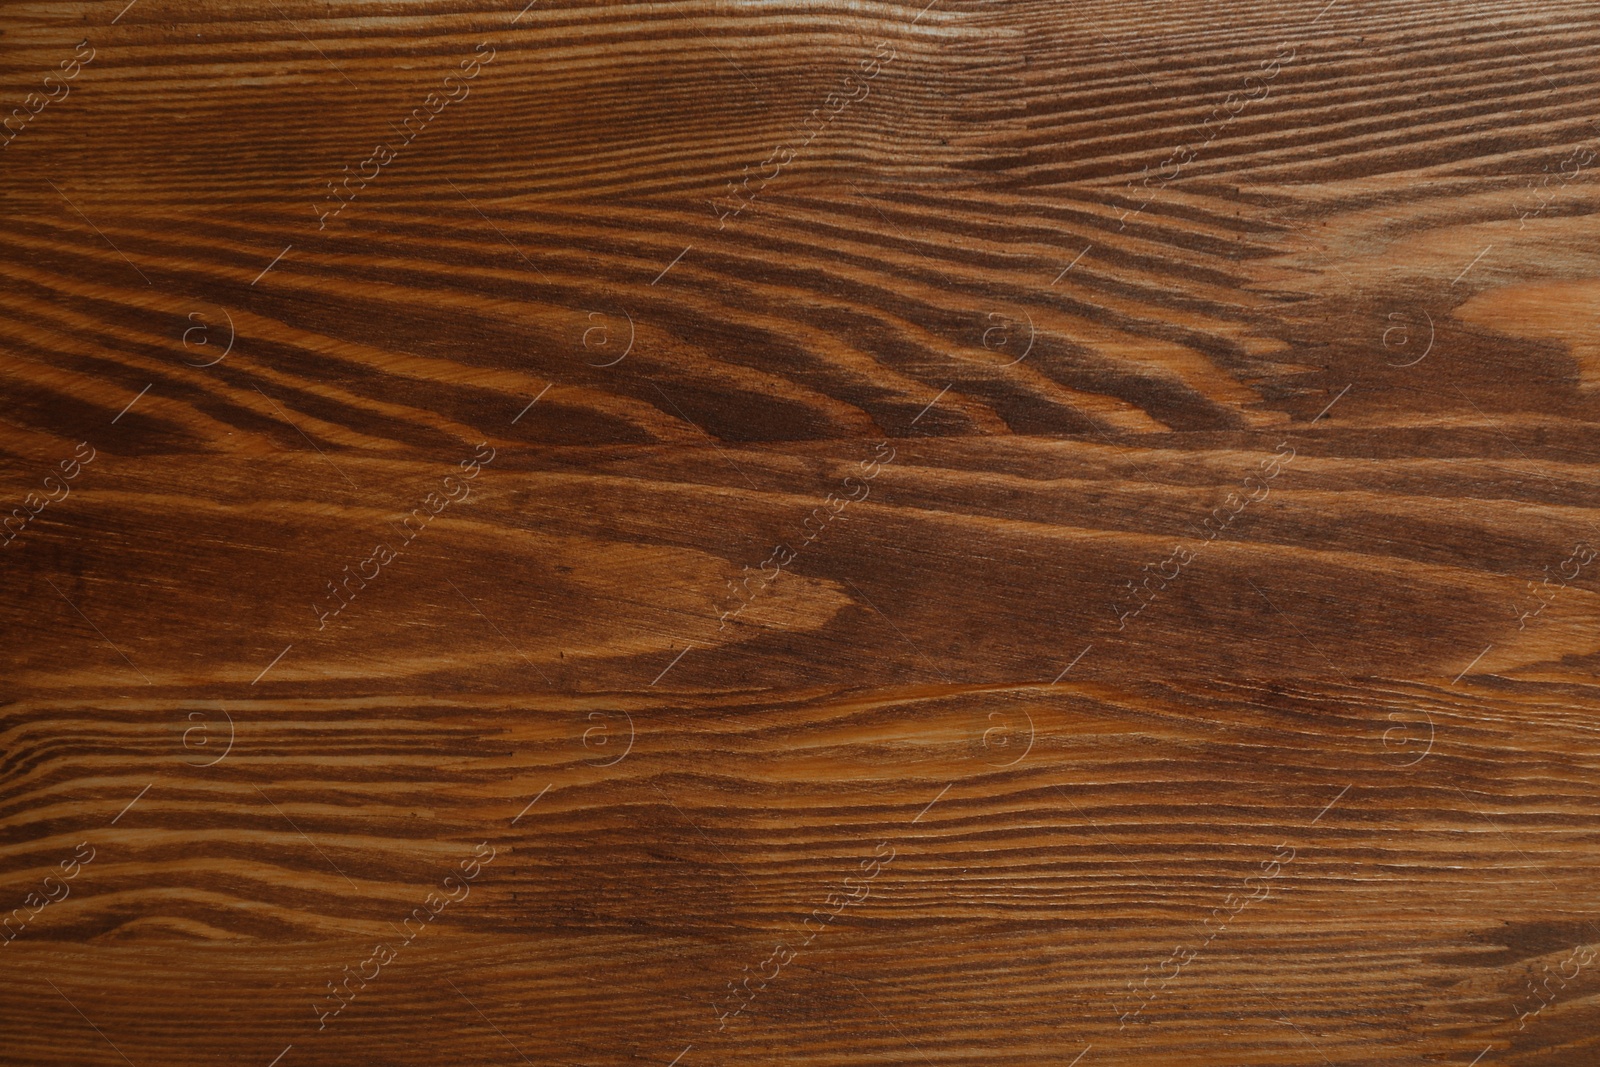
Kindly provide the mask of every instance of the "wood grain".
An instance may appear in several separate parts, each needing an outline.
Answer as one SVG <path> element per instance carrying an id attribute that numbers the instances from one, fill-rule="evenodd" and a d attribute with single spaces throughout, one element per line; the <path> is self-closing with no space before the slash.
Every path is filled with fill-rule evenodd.
<path id="1" fill-rule="evenodd" d="M 36 1064 L 1062 1064 L 1600 1064 L 1600 730 L 1600 487 L 1598 14 L 1590 3 L 1240 4 L 954 0 L 876 3 L 190 3 L 5 4 L 0 21 L 0 400 L 0 649 L 0 1062 Z"/>

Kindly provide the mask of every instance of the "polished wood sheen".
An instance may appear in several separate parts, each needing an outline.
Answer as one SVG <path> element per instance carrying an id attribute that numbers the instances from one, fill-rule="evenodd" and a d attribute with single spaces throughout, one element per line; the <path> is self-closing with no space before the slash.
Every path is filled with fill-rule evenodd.
<path id="1" fill-rule="evenodd" d="M 0 1063 L 38 1065 L 1059 1065 L 1600 1065 L 1600 117 L 1600 11 L 1592 2 L 987 0 L 589 2 L 104 0 L 0 5 L 0 517 Z"/>

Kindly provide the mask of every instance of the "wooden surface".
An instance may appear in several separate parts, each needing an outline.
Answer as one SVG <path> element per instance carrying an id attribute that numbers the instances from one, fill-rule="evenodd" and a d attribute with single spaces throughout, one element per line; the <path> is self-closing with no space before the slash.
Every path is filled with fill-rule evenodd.
<path id="1" fill-rule="evenodd" d="M 0 6 L 0 115 L 20 107 L 0 156 L 0 487 L 13 518 L 0 555 L 0 907 L 0 1062 L 31 1065 L 636 1064 L 1600 1065 L 1600 559 L 1600 215 L 1600 13 L 1589 1 L 1230 4 L 1093 0 L 640 3 L 107 2 Z"/>

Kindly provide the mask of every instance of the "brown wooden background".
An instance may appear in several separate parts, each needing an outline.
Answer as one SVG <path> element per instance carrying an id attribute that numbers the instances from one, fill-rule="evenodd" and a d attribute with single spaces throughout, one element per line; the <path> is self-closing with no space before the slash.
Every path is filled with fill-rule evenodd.
<path id="1" fill-rule="evenodd" d="M 0 1062 L 17 1064 L 1600 1064 L 1600 10 L 1583 2 L 9 2 L 0 7 L 0 115 L 14 109 L 86 39 L 95 56 L 0 152 L 0 512 L 23 506 L 80 441 L 96 458 L 0 552 L 0 913 L 32 918 L 0 948 Z M 488 841 L 498 851 L 466 898 L 318 1030 L 314 1004 Z M 449 505 L 322 630 L 312 608 L 483 442 L 495 451 L 468 498 Z M 324 230 L 327 181 L 352 171 L 484 41 L 495 58 Z M 724 1028 L 729 988 L 887 842 L 896 857 Z M 1121 629 L 1128 584 L 1164 571 L 1175 544 L 1194 559 Z M 891 452 L 868 494 L 804 542 L 829 494 L 859 496 L 864 462 Z M 1204 921 L 1256 887 L 1276 847 L 1295 857 L 1213 938 Z M 45 878 L 89 844 L 67 897 L 34 912 Z M 795 554 L 738 616 L 729 584 Z M 721 229 L 711 202 L 755 174 L 751 204 Z M 1265 496 L 1240 506 L 1245 477 L 1292 449 Z"/>

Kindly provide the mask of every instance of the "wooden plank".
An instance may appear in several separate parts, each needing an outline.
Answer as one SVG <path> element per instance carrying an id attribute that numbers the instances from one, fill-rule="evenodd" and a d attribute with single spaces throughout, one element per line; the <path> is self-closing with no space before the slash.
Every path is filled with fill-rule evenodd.
<path id="1" fill-rule="evenodd" d="M 0 313 L 0 542 L 0 1047 L 25 1064 L 619 1063 L 1518 1064 L 1600 1062 L 1600 917 L 1588 891 L 1600 862 L 1596 423 L 1596 14 L 1591 5 L 1090 3 L 530 4 L 113 3 L 9 6 L 0 38 Z"/>

